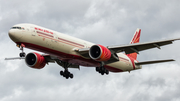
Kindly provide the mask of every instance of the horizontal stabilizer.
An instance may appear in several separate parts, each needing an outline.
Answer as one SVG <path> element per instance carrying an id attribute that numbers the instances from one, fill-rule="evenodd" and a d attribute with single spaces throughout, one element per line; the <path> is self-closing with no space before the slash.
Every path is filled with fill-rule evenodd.
<path id="1" fill-rule="evenodd" d="M 21 59 L 25 59 L 25 57 L 15 57 L 13 58 L 5 58 L 5 60 L 12 60 Z"/>
<path id="2" fill-rule="evenodd" d="M 158 63 L 167 62 L 176 61 L 173 59 L 170 59 L 166 60 L 161 60 L 149 61 L 142 62 L 134 63 L 137 65 L 142 65 L 153 64 Z"/>

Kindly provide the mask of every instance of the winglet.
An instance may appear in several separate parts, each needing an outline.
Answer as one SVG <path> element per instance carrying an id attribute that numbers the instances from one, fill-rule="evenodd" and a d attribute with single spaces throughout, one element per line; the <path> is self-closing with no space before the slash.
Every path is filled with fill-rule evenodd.
<path id="1" fill-rule="evenodd" d="M 141 29 L 137 28 L 137 30 L 136 30 L 132 39 L 130 43 L 131 44 L 135 43 L 139 43 L 140 39 Z M 137 58 L 137 53 L 130 53 L 132 54 L 128 54 L 128 56 L 136 60 Z"/>

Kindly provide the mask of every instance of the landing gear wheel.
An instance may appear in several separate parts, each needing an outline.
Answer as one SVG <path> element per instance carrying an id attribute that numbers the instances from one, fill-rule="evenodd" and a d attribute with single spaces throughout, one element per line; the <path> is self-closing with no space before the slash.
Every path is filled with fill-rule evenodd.
<path id="1" fill-rule="evenodd" d="M 27 55 L 23 52 L 18 55 L 21 57 L 25 57 Z"/>
<path id="2" fill-rule="evenodd" d="M 72 79 L 74 77 L 73 74 L 68 71 L 68 67 L 72 66 L 72 64 L 67 61 L 62 61 L 58 59 L 57 58 L 56 63 L 64 68 L 64 71 L 60 71 L 60 75 L 66 78 L 67 79 L 71 78 Z"/>
<path id="3" fill-rule="evenodd" d="M 71 74 L 69 75 L 71 79 L 73 78 L 73 74 Z"/>
<path id="4" fill-rule="evenodd" d="M 72 73 L 71 73 L 67 70 L 63 71 L 60 71 L 60 75 L 66 78 L 67 79 L 71 78 L 72 79 L 74 77 Z"/>
<path id="5" fill-rule="evenodd" d="M 104 72 L 101 72 L 101 75 L 104 75 Z"/>
<path id="6" fill-rule="evenodd" d="M 109 73 L 109 72 L 106 68 L 102 67 L 96 67 L 96 71 L 100 73 L 102 75 L 106 74 L 107 76 Z"/>
<path id="7" fill-rule="evenodd" d="M 66 75 L 66 79 L 70 78 L 68 77 L 70 76 Z"/>
<path id="8" fill-rule="evenodd" d="M 109 72 L 108 69 L 107 71 L 106 69 L 105 72 L 108 76 Z"/>
<path id="9" fill-rule="evenodd" d="M 63 76 L 64 74 L 64 72 L 62 71 L 60 71 L 60 75 Z"/>
<path id="10" fill-rule="evenodd" d="M 99 72 L 100 70 L 100 68 L 98 67 L 96 67 L 96 71 Z"/>

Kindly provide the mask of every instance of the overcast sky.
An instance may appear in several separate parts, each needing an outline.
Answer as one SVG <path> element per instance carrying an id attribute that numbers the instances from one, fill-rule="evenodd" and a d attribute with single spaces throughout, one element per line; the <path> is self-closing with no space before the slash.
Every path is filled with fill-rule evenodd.
<path id="1" fill-rule="evenodd" d="M 122 73 L 111 73 L 107 76 L 102 76 L 96 72 L 94 68 L 81 67 L 81 70 L 71 69 L 69 70 L 74 74 L 74 78 L 67 80 L 59 75 L 59 71 L 64 69 L 56 64 L 51 64 L 40 70 L 33 69 L 28 67 L 23 60 L 7 61 L 4 60 L 5 57 L 15 57 L 19 55 L 20 51 L 11 40 L 8 35 L 8 31 L 13 25 L 21 23 L 30 23 L 38 25 L 57 31 L 95 43 L 105 45 L 116 45 L 129 44 L 130 41 L 137 27 L 142 29 L 140 42 L 143 42 L 175 38 L 180 38 L 180 0 L 122 0 L 0 0 L 0 55 L 1 53 L 0 62 L 0 101 L 78 101 L 146 101 L 180 101 L 180 56 L 179 51 L 180 41 L 173 42 L 174 44 L 162 47 L 161 50 L 153 49 L 141 52 L 138 56 L 138 61 L 162 59 L 167 59 L 172 58 L 176 60 L 175 62 L 142 66 L 144 67 L 140 70 L 134 71 L 130 73 L 126 72 Z M 32 50 L 25 49 L 26 53 L 34 51 Z"/>

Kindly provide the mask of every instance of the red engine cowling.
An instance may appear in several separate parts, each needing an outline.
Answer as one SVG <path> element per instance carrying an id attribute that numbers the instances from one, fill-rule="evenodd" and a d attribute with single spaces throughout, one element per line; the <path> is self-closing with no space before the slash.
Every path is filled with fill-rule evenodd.
<path id="1" fill-rule="evenodd" d="M 41 55 L 37 53 L 33 52 L 34 53 L 30 53 L 26 55 L 25 60 L 25 61 L 28 66 L 32 68 L 39 69 L 43 68 L 46 64 L 46 62 L 45 58 Z"/>
<path id="2" fill-rule="evenodd" d="M 111 57 L 111 51 L 107 48 L 101 45 L 94 45 L 90 48 L 89 53 L 90 57 L 95 60 L 98 61 L 108 61 Z"/>

